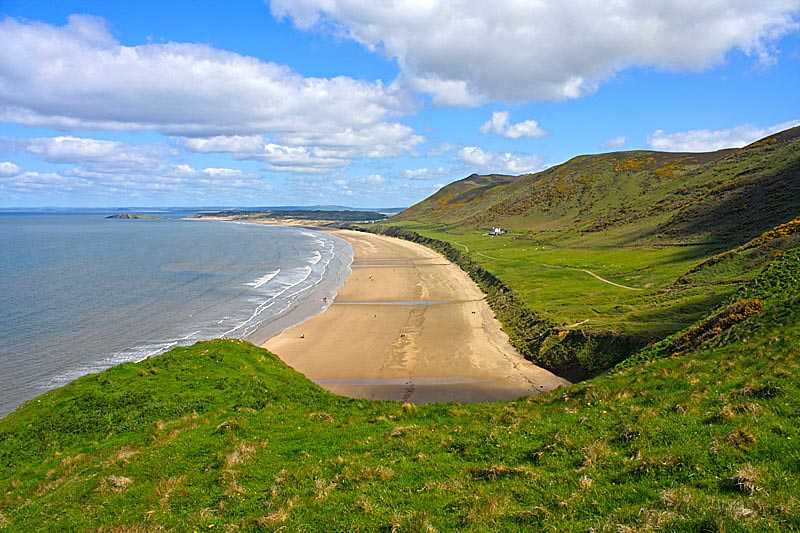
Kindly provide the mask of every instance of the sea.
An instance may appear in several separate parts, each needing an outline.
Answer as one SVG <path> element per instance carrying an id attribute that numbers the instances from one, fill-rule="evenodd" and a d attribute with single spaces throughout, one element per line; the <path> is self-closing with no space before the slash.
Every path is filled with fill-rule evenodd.
<path id="1" fill-rule="evenodd" d="M 120 363 L 143 360 L 178 346 L 221 337 L 244 339 L 258 343 L 326 309 L 351 270 L 352 250 L 345 241 L 326 232 L 302 228 L 184 219 L 195 212 L 175 209 L 149 212 L 156 220 L 125 220 L 105 218 L 117 211 L 0 211 L 0 418 L 23 402 L 85 374 L 97 372 Z"/>

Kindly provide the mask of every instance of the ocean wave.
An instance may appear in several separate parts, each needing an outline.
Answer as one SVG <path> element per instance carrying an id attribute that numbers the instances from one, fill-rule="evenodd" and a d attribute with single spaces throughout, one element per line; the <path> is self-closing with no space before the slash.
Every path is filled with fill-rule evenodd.
<path id="1" fill-rule="evenodd" d="M 273 284 L 282 288 L 260 305 L 256 309 L 247 320 L 222 335 L 229 336 L 236 332 L 238 337 L 246 338 L 260 328 L 265 322 L 275 320 L 294 306 L 303 294 L 311 290 L 324 281 L 330 264 L 336 256 L 335 249 L 335 240 L 316 239 L 323 246 L 321 250 L 315 250 L 314 255 L 309 262 L 311 265 L 295 271 L 295 276 L 286 276 L 290 279 L 279 279 Z M 284 304 L 272 312 L 268 317 L 262 318 L 265 311 L 272 308 L 279 301 Z M 316 274 L 311 282 L 307 283 L 313 274 Z"/>
<path id="2" fill-rule="evenodd" d="M 281 269 L 277 269 L 276 271 L 270 272 L 259 278 L 251 282 L 245 283 L 245 285 L 258 289 L 259 288 L 266 284 L 278 275 L 281 271 Z"/>
<path id="3" fill-rule="evenodd" d="M 115 353 L 98 361 L 82 365 L 52 377 L 46 384 L 42 384 L 42 388 L 48 388 L 63 385 L 85 375 L 95 373 L 124 363 L 139 362 L 151 357 L 164 353 L 175 347 L 192 344 L 202 338 L 202 330 L 198 330 L 175 339 L 141 345 Z"/>
<path id="4" fill-rule="evenodd" d="M 313 273 L 313 269 L 308 265 L 299 269 L 292 269 L 296 271 L 296 276 L 287 275 L 288 280 L 279 280 L 281 284 L 284 288 L 266 300 L 257 307 L 247 319 L 236 326 L 223 333 L 221 337 L 227 337 L 243 329 L 246 331 L 251 324 L 267 309 L 271 307 L 279 297 L 296 286 L 306 281 Z"/>

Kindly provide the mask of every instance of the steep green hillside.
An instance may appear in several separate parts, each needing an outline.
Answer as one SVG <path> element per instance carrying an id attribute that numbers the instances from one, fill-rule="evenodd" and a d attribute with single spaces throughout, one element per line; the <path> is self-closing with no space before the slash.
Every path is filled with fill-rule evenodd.
<path id="1" fill-rule="evenodd" d="M 621 243 L 655 240 L 659 243 L 709 242 L 717 245 L 740 244 L 797 215 L 800 206 L 800 126 L 764 139 L 741 149 L 699 154 L 689 154 L 634 151 L 576 157 L 565 163 L 539 173 L 516 177 L 474 176 L 454 183 L 398 215 L 395 219 L 428 224 L 445 224 L 449 227 L 483 229 L 497 225 L 521 232 L 558 234 L 561 238 L 606 232 L 597 239 L 614 239 Z"/>
<path id="2" fill-rule="evenodd" d="M 336 398 L 318 388 L 265 351 L 235 340 L 207 342 L 88 376 L 25 404 L 0 423 L 0 527 L 10 531 L 63 530 L 135 531 L 164 530 L 363 531 L 531 531 L 786 531 L 800 528 L 800 357 L 800 248 L 786 251 L 706 318 L 635 356 L 614 372 L 550 394 L 509 403 L 417 406 Z"/>
<path id="3" fill-rule="evenodd" d="M 800 217 L 800 128 L 794 128 L 739 149 L 703 154 L 677 154 L 637 151 L 577 157 L 549 170 L 465 190 L 465 182 L 457 182 L 390 220 L 391 226 L 450 243 L 476 263 L 506 283 L 535 314 L 553 325 L 549 331 L 573 338 L 583 335 L 595 339 L 618 338 L 622 346 L 641 347 L 670 335 L 701 318 L 759 272 L 777 254 L 796 243 L 797 225 L 786 224 L 782 238 L 770 238 L 775 227 Z M 586 343 L 580 343 L 573 358 L 583 357 L 594 370 L 630 354 L 624 350 L 611 354 L 602 346 L 584 350 Z M 510 233 L 500 237 L 487 237 L 486 230 L 493 226 L 505 227 Z M 469 177 L 467 183 L 482 183 L 477 177 Z M 602 359 L 605 363 L 592 364 L 591 358 Z M 532 358 L 546 364 L 546 358 Z"/>
<path id="4" fill-rule="evenodd" d="M 500 175 L 492 175 L 482 176 L 475 174 L 444 187 L 425 201 L 412 206 L 401 213 L 397 218 L 404 219 L 414 219 L 441 222 L 454 222 L 470 217 L 476 209 L 482 209 L 489 208 L 502 198 L 506 187 L 516 180 L 514 176 Z"/>

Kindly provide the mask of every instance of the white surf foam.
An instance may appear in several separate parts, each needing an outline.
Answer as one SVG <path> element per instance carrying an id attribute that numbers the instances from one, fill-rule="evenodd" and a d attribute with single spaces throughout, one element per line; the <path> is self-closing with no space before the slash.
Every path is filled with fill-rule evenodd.
<path id="1" fill-rule="evenodd" d="M 189 345 L 201 339 L 201 329 L 172 340 L 141 345 L 130 349 L 115 353 L 99 361 L 77 367 L 52 377 L 47 383 L 40 384 L 40 388 L 45 389 L 66 384 L 82 376 L 98 372 L 123 363 L 139 362 L 151 357 L 164 353 L 177 346 Z"/>
<path id="2" fill-rule="evenodd" d="M 282 269 L 277 269 L 276 271 L 270 272 L 259 278 L 251 282 L 244 284 L 257 289 L 268 283 L 280 273 Z"/>
<path id="3" fill-rule="evenodd" d="M 258 306 L 247 319 L 236 326 L 223 333 L 222 337 L 228 337 L 238 332 L 246 331 L 251 324 L 267 309 L 271 307 L 279 297 L 296 286 L 306 281 L 313 273 L 313 269 L 308 265 L 299 269 L 293 269 L 297 271 L 292 275 L 287 276 L 288 280 L 280 280 L 285 287 Z"/>

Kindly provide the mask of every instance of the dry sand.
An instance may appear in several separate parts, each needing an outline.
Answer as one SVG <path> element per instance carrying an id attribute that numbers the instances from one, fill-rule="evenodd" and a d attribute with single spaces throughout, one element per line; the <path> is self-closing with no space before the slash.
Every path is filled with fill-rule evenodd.
<path id="1" fill-rule="evenodd" d="M 334 234 L 350 242 L 354 251 L 352 273 L 331 306 L 323 313 L 268 340 L 264 346 L 281 357 L 285 362 L 331 392 L 351 397 L 400 400 L 418 403 L 451 401 L 468 402 L 512 399 L 553 389 L 569 382 L 521 358 L 511 345 L 484 299 L 483 293 L 462 270 L 437 253 L 421 245 L 393 238 L 338 229 Z"/>

